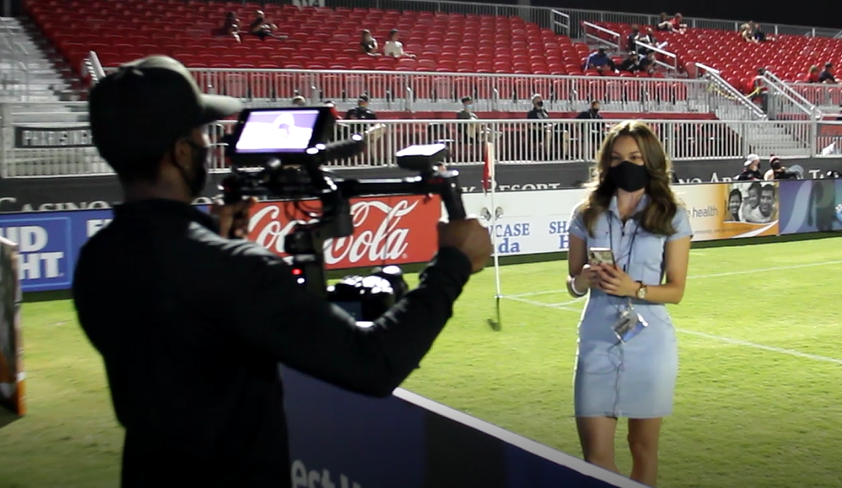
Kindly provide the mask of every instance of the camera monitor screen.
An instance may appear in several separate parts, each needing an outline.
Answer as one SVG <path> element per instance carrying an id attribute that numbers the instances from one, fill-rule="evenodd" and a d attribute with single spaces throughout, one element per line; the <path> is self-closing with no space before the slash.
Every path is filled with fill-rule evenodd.
<path id="1" fill-rule="evenodd" d="M 242 154 L 294 153 L 301 153 L 319 141 L 313 139 L 319 137 L 319 119 L 323 111 L 319 108 L 301 108 L 297 109 L 252 110 L 245 112 L 240 122 L 239 135 L 234 146 L 235 152 Z"/>

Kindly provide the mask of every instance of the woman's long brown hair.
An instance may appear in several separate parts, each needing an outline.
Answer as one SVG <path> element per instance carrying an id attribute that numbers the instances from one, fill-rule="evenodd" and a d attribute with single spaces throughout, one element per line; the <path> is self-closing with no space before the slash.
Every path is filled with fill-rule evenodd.
<path id="1" fill-rule="evenodd" d="M 644 192 L 650 197 L 648 203 L 639 220 L 641 228 L 650 233 L 669 236 L 675 233 L 672 221 L 678 209 L 679 202 L 670 187 L 672 165 L 664 150 L 662 145 L 650 127 L 641 121 L 631 120 L 619 123 L 610 130 L 602 144 L 597 157 L 597 163 L 592 180 L 587 185 L 591 191 L 582 208 L 583 221 L 589 233 L 592 237 L 597 218 L 609 209 L 610 202 L 617 189 L 607 176 L 611 161 L 611 155 L 615 140 L 623 136 L 630 136 L 635 140 L 641 151 L 650 178 Z"/>

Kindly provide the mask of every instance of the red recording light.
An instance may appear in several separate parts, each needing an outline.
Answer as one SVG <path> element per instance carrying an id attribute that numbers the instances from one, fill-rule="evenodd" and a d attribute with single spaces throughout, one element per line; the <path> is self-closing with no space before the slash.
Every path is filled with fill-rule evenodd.
<path id="1" fill-rule="evenodd" d="M 293 268 L 292 273 L 293 275 L 298 276 L 302 274 L 302 270 L 297 268 Z"/>

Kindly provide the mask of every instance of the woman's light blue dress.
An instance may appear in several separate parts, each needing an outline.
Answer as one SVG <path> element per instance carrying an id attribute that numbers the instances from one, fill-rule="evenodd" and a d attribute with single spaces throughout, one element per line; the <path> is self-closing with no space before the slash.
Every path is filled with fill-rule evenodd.
<path id="1" fill-rule="evenodd" d="M 591 288 L 579 325 L 578 349 L 574 377 L 574 393 L 575 415 L 579 417 L 622 417 L 639 419 L 664 417 L 672 413 L 674 392 L 678 370 L 678 346 L 674 327 L 665 305 L 651 303 L 632 298 L 632 307 L 648 321 L 648 326 L 625 344 L 619 341 L 612 330 L 620 312 L 626 308 L 629 298 L 613 296 Z M 628 219 L 624 225 L 619 216 L 616 196 L 611 199 L 609 210 L 597 219 L 593 237 L 588 234 L 578 207 L 574 212 L 569 233 L 586 241 L 586 248 L 597 247 L 612 248 L 617 264 L 628 273 L 633 280 L 652 286 L 661 284 L 664 268 L 664 254 L 666 242 L 693 235 L 685 208 L 680 205 L 672 222 L 676 232 L 673 236 L 654 235 L 639 228 L 635 219 Z M 645 195 L 639 202 L 636 213 L 645 209 L 648 199 Z"/>

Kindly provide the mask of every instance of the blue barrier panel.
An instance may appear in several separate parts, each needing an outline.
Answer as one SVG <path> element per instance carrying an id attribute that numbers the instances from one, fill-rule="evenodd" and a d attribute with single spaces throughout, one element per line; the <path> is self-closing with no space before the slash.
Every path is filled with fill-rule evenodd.
<path id="1" fill-rule="evenodd" d="M 32 212 L 9 214 L 0 214 L 0 235 L 20 245 L 19 260 L 22 292 L 50 291 L 71 289 L 72 280 L 80 249 L 89 238 L 109 223 L 113 214 L 112 209 L 98 209 L 55 212 Z M 210 208 L 206 205 L 200 205 L 199 208 L 206 211 Z"/>
<path id="2" fill-rule="evenodd" d="M 283 372 L 286 410 L 289 428 L 293 488 L 458 488 L 480 486 L 484 488 L 568 488 L 643 487 L 629 479 L 607 471 L 402 389 L 396 390 L 394 396 L 384 399 L 371 398 L 347 392 L 284 367 Z"/>
<path id="3" fill-rule="evenodd" d="M 780 235 L 815 232 L 842 231 L 842 179 L 818 179 L 816 180 L 784 180 L 779 183 L 780 211 Z"/>

